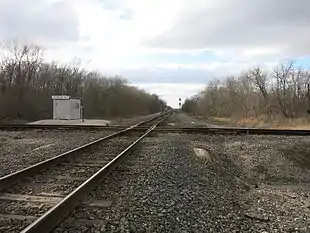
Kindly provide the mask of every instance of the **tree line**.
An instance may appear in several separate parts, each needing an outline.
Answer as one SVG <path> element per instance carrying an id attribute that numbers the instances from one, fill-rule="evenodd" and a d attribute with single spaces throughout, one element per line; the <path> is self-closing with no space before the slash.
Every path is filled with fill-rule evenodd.
<path id="1" fill-rule="evenodd" d="M 289 62 L 281 63 L 272 70 L 265 70 L 260 67 L 255 67 L 239 74 L 239 75 L 227 77 L 223 79 L 215 79 L 209 82 L 207 86 L 201 92 L 185 101 L 182 107 L 184 111 L 216 117 L 239 118 L 248 118 L 252 117 L 257 118 L 263 117 L 269 119 L 274 119 L 279 117 L 286 118 L 292 118 L 305 117 L 310 111 L 310 72 L 304 69 L 298 67 L 291 61 Z"/>
<path id="2" fill-rule="evenodd" d="M 139 114 L 145 114 L 158 112 L 165 108 L 166 103 L 155 94 L 151 94 L 132 86 L 128 85 L 127 80 L 119 76 L 111 77 L 107 77 L 96 71 L 88 71 L 79 67 L 79 65 L 58 64 L 57 62 L 46 62 L 43 58 L 43 50 L 37 46 L 21 44 L 15 42 L 3 43 L 1 47 L 2 55 L 0 59 L 0 119 L 15 119 L 34 120 L 38 119 L 51 118 L 52 114 L 52 95 L 68 95 L 74 97 L 81 97 L 84 107 L 84 114 L 86 118 L 94 118 L 124 116 L 128 117 Z"/>

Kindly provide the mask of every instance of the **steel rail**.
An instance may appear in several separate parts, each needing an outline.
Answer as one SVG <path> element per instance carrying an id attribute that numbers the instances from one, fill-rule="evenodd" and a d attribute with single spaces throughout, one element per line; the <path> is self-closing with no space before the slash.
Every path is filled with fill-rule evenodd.
<path id="1" fill-rule="evenodd" d="M 271 129 L 249 128 L 204 128 L 206 127 L 198 128 L 180 128 L 160 127 L 156 129 L 153 131 L 158 132 L 183 133 L 191 133 L 212 134 L 223 134 L 244 135 L 273 135 L 294 136 L 310 136 L 310 130 L 301 130 L 279 129 Z M 135 129 L 140 131 L 140 128 Z"/>
<path id="2" fill-rule="evenodd" d="M 278 129 L 274 129 L 252 128 L 215 128 L 199 127 L 201 128 L 195 127 L 157 127 L 153 132 L 172 133 L 205 134 L 221 134 L 226 135 L 224 134 L 239 135 L 271 135 L 296 136 L 310 136 L 310 130 Z M 132 130 L 134 131 L 141 131 L 145 130 L 145 127 L 138 127 L 134 129 Z"/>
<path id="3" fill-rule="evenodd" d="M 49 210 L 35 221 L 23 230 L 21 233 L 36 233 L 49 232 L 53 230 L 57 224 L 73 210 L 82 200 L 91 191 L 103 180 L 105 176 L 109 174 L 119 163 L 123 157 L 136 146 L 140 141 L 146 137 L 160 124 L 171 114 L 167 113 L 169 114 L 164 115 L 162 119 L 152 126 L 141 136 L 128 147 L 107 164 L 72 192 L 68 195 L 60 202 Z"/>
<path id="4" fill-rule="evenodd" d="M 104 137 L 83 145 L 61 154 L 33 165 L 5 176 L 0 178 L 0 192 L 19 181 L 19 180 L 36 173 L 54 163 L 59 162 L 74 154 L 85 150 L 92 146 L 96 145 L 101 142 L 105 140 L 110 139 L 128 132 L 133 130 L 134 128 L 150 122 L 162 117 L 165 117 L 170 114 L 166 112 L 145 121 L 143 121 L 135 125 L 116 132 Z"/>
<path id="5" fill-rule="evenodd" d="M 257 128 L 251 128 L 227 127 L 219 128 L 197 127 L 158 127 L 153 131 L 158 132 L 185 133 L 190 133 L 213 134 L 220 134 L 255 135 L 273 135 L 296 136 L 310 136 L 310 130 L 279 129 Z M 46 129 L 69 130 L 118 130 L 122 131 L 129 128 L 133 131 L 141 132 L 146 130 L 148 128 L 143 125 L 142 127 L 140 123 L 134 126 L 97 126 L 93 125 L 89 126 L 75 125 L 12 125 L 0 126 L 0 130 L 6 130 L 40 129 Z"/>

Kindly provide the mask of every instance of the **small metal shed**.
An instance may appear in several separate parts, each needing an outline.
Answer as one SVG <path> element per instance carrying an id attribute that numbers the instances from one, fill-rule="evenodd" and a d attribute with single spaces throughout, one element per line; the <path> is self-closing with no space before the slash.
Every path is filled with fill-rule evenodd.
<path id="1" fill-rule="evenodd" d="M 79 98 L 73 98 L 69 96 L 63 95 L 59 96 L 52 96 L 53 104 L 53 119 L 64 120 L 68 120 L 81 119 L 81 99 Z"/>

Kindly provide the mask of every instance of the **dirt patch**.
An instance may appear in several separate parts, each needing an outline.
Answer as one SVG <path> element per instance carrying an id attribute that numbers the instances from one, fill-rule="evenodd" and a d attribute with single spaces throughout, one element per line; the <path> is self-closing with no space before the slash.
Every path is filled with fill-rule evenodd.
<path id="1" fill-rule="evenodd" d="M 8 139 L 3 137 L 0 137 L 0 146 L 3 146 L 6 142 Z"/>
<path id="2" fill-rule="evenodd" d="M 238 151 L 237 155 L 241 158 L 245 160 L 250 159 L 251 155 L 248 153 L 246 149 L 249 145 L 248 145 L 245 143 L 241 141 L 236 141 L 232 142 L 227 142 L 225 145 L 225 147 L 229 150 L 238 150 Z"/>
<path id="3" fill-rule="evenodd" d="M 282 151 L 286 157 L 292 161 L 298 166 L 304 169 L 310 169 L 310 143 L 301 142 L 303 143 L 299 143 L 289 146 L 288 146 L 281 148 Z"/>
<path id="4" fill-rule="evenodd" d="M 221 126 L 213 124 L 209 121 L 205 120 L 201 120 L 204 118 L 193 117 L 193 115 L 191 115 L 181 112 L 174 112 L 166 121 L 168 126 L 188 127 L 205 127 L 216 128 L 221 127 Z"/>

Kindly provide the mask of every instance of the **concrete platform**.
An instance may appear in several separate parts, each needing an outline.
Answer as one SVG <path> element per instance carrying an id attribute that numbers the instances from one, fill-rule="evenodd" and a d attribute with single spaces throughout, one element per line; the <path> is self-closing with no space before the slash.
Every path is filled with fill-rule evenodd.
<path id="1" fill-rule="evenodd" d="M 29 123 L 30 124 L 34 124 L 51 125 L 95 125 L 106 126 L 111 124 L 111 121 L 98 119 L 84 119 L 84 122 L 81 122 L 81 120 L 60 120 L 48 119 L 44 119 L 46 120 L 41 120 Z"/>

